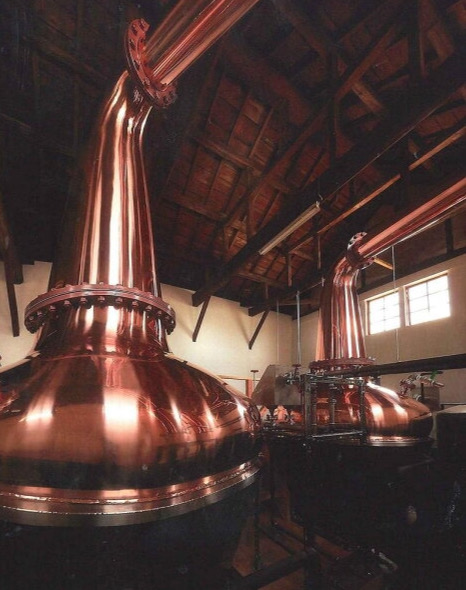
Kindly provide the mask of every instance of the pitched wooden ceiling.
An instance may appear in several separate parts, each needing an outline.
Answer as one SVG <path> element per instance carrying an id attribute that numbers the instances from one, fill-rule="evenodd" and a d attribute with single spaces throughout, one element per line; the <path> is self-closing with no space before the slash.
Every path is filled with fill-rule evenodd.
<path id="1" fill-rule="evenodd" d="M 160 281 L 193 290 L 193 304 L 199 305 L 215 295 L 242 302 L 253 315 L 279 305 L 281 311 L 293 313 L 295 292 L 301 292 L 303 312 L 317 308 L 321 278 L 355 232 L 372 230 L 403 213 L 404 209 L 456 184 L 465 187 L 465 60 L 466 0 L 262 0 L 247 16 L 188 71 L 179 82 L 177 102 L 170 109 L 152 117 L 147 135 L 147 162 Z M 71 179 L 103 94 L 124 66 L 122 36 L 129 21 L 141 16 L 154 25 L 175 2 L 164 0 L 139 2 L 107 0 L 3 0 L 0 6 L 1 23 L 0 72 L 0 189 L 5 211 L 0 228 L 3 258 L 14 260 L 11 245 L 14 241 L 21 261 L 52 260 L 60 239 L 60 225 Z M 466 217 L 461 213 L 426 240 L 413 242 L 397 251 L 397 267 L 408 271 L 418 263 L 460 253 L 466 248 Z M 366 283 L 372 285 L 393 275 L 388 264 L 367 270 Z M 295 220 L 297 228 L 266 254 L 259 254 L 273 237 Z M 321 209 L 306 222 L 304 214 L 317 202 Z"/>

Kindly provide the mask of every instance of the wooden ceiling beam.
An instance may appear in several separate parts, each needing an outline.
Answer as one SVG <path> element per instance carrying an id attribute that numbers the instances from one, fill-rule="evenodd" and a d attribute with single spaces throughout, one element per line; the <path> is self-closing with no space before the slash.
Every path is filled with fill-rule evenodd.
<path id="1" fill-rule="evenodd" d="M 338 91 L 336 93 L 336 99 L 341 100 L 345 94 L 354 87 L 356 83 L 360 82 L 363 75 L 385 51 L 388 44 L 401 29 L 405 26 L 404 15 L 406 11 L 402 11 L 401 13 L 397 13 L 394 18 L 383 27 L 379 34 L 364 51 L 360 59 L 352 65 L 349 59 L 345 56 L 343 60 L 347 66 L 347 69 L 343 75 Z M 343 52 L 341 50 L 337 53 L 340 57 Z"/>
<path id="2" fill-rule="evenodd" d="M 441 61 L 443 61 L 454 52 L 455 48 L 452 36 L 449 31 L 444 18 L 443 13 L 440 12 L 437 7 L 435 1 L 431 0 L 424 0 L 425 3 L 434 16 L 436 24 L 427 31 L 427 37 Z"/>
<path id="3" fill-rule="evenodd" d="M 462 169 L 456 171 L 447 178 L 443 179 L 436 187 L 432 187 L 429 193 L 426 197 L 426 201 L 434 199 L 443 192 L 448 191 L 456 185 L 457 190 L 465 191 L 466 166 Z M 289 299 L 293 295 L 293 289 L 289 289 L 282 292 L 282 293 L 271 298 L 260 305 L 252 306 L 248 311 L 248 315 L 253 316 L 262 313 L 267 309 L 272 307 L 281 301 Z M 306 292 L 322 285 L 322 275 L 318 270 L 310 276 L 306 282 L 299 287 L 300 292 Z M 399 212 L 398 218 L 401 218 L 411 212 L 413 206 L 409 206 Z M 388 220 L 388 225 L 392 224 L 394 220 Z M 383 231 L 383 228 L 379 228 L 377 232 Z M 295 292 L 297 287 L 294 287 Z"/>
<path id="4" fill-rule="evenodd" d="M 173 203 L 195 214 L 203 217 L 214 223 L 222 222 L 225 218 L 224 213 L 216 213 L 210 208 L 202 204 L 199 196 L 185 192 L 185 193 L 178 195 L 172 194 L 168 202 Z"/>
<path id="5" fill-rule="evenodd" d="M 329 168 L 305 191 L 298 193 L 293 199 L 289 198 L 280 215 L 259 230 L 243 249 L 238 252 L 223 268 L 219 278 L 207 282 L 203 287 L 193 294 L 193 305 L 197 306 L 209 296 L 225 285 L 242 266 L 251 260 L 268 241 L 291 223 L 299 218 L 315 201 L 316 195 L 320 194 L 324 201 L 333 195 L 352 179 L 411 131 L 423 120 L 431 114 L 465 83 L 466 74 L 462 55 L 455 54 L 420 84 L 419 89 L 418 101 L 405 109 L 400 107 L 405 101 L 405 95 L 393 104 L 389 116 L 384 119 L 372 133 L 368 134 L 365 142 L 352 148 L 336 162 L 335 166 Z"/>
<path id="6" fill-rule="evenodd" d="M 392 175 L 388 175 L 358 199 L 355 203 L 315 232 L 296 241 L 290 248 L 290 252 L 299 252 L 299 248 L 312 240 L 316 237 L 325 233 L 334 227 L 339 224 L 358 210 L 365 206 L 378 196 L 384 192 L 394 184 L 401 178 L 401 172 Z M 412 171 L 424 164 L 445 148 L 459 140 L 466 135 L 466 120 L 462 120 L 453 128 L 445 132 L 439 137 L 437 142 L 416 155 L 408 165 L 409 170 Z"/>
<path id="7" fill-rule="evenodd" d="M 270 311 L 269 309 L 268 309 L 264 311 L 262 316 L 258 324 L 250 341 L 249 342 L 248 346 L 250 350 L 252 349 L 255 342 L 267 318 Z"/>
<path id="8" fill-rule="evenodd" d="M 4 208 L 1 196 L 0 197 L 0 250 L 4 262 L 5 278 L 10 315 L 11 325 L 13 336 L 19 336 L 20 331 L 19 326 L 19 322 L 18 309 L 15 291 L 14 284 L 19 284 L 23 282 L 23 277 L 22 266 L 19 259 L 13 238 Z"/>
<path id="9" fill-rule="evenodd" d="M 280 293 L 269 298 L 263 303 L 259 305 L 249 307 L 248 314 L 251 317 L 263 313 L 266 309 L 270 309 L 278 305 L 283 301 L 288 305 L 293 302 L 287 301 L 296 296 L 296 291 L 299 290 L 301 294 L 322 285 L 322 277 L 320 277 L 312 284 L 308 284 L 307 287 L 303 286 L 299 288 L 295 286 L 288 288 Z M 295 301 L 293 305 L 297 305 Z"/>
<path id="10" fill-rule="evenodd" d="M 101 73 L 101 72 L 86 64 L 84 60 L 78 58 L 68 53 L 58 46 L 52 43 L 45 37 L 36 37 L 27 39 L 35 50 L 49 60 L 54 62 L 74 73 L 84 78 L 94 86 L 103 89 L 109 82 L 109 78 Z"/>
<path id="11" fill-rule="evenodd" d="M 22 267 L 15 243 L 3 204 L 2 196 L 0 194 L 0 250 L 4 262 L 8 264 L 11 271 L 11 275 L 13 283 L 20 284 L 24 281 Z"/>
<path id="12" fill-rule="evenodd" d="M 177 173 L 178 157 L 183 141 L 193 134 L 198 121 L 196 116 L 189 116 L 189 118 L 182 127 L 183 131 L 176 134 L 177 139 L 176 146 L 168 166 L 168 170 L 165 174 L 165 178 L 159 191 L 157 191 L 154 197 L 154 201 L 156 206 L 163 198 L 170 199 L 170 181 L 173 175 Z M 204 78 L 195 98 L 192 110 L 186 109 L 188 113 L 198 113 L 201 109 L 202 105 L 207 99 L 208 93 L 218 73 L 217 69 L 219 57 L 221 50 L 221 43 L 219 47 L 214 53 L 208 66 L 207 74 Z M 190 85 L 190 92 L 187 96 L 191 96 L 193 89 L 193 85 Z"/>
<path id="13" fill-rule="evenodd" d="M 408 43 L 408 64 L 411 88 L 415 88 L 424 77 L 426 72 L 424 50 L 424 39 L 423 32 L 421 28 L 421 13 L 423 0 L 413 0 L 409 5 L 408 18 L 409 26 L 407 31 Z"/>
<path id="14" fill-rule="evenodd" d="M 316 116 L 311 118 L 308 124 L 304 126 L 298 135 L 294 139 L 294 141 L 290 141 L 282 152 L 276 156 L 264 171 L 262 176 L 256 179 L 250 190 L 246 192 L 240 200 L 235 206 L 232 214 L 225 223 L 229 225 L 240 215 L 241 215 L 248 200 L 256 198 L 263 189 L 265 185 L 273 186 L 276 181 L 279 168 L 283 166 L 288 160 L 294 156 L 304 144 L 319 128 L 325 120 L 325 110 L 323 107 Z M 291 191 L 287 186 L 287 192 Z"/>
<path id="15" fill-rule="evenodd" d="M 293 125 L 302 126 L 312 113 L 312 108 L 307 100 L 303 98 L 292 83 L 283 75 L 279 73 L 267 63 L 267 59 L 260 55 L 242 40 L 231 34 L 225 40 L 223 48 L 226 59 L 226 67 L 249 85 L 255 95 L 262 98 L 272 106 L 282 104 L 284 99 L 288 105 L 288 111 L 290 120 Z"/>
<path id="16" fill-rule="evenodd" d="M 334 53 L 347 68 L 352 61 L 343 49 L 339 40 L 334 40 L 326 31 L 317 14 L 310 15 L 302 10 L 292 0 L 280 0 L 276 6 L 296 29 L 310 46 L 317 50 L 323 58 L 329 53 Z M 362 75 L 373 62 L 370 57 L 370 50 L 363 58 L 360 64 L 355 64 L 346 75 L 346 83 L 338 91 L 341 96 L 351 89 L 367 107 L 371 112 L 378 113 L 384 110 L 384 106 L 373 90 L 361 80 Z M 394 33 L 390 30 L 394 23 L 391 23 L 387 29 L 372 46 L 373 55 L 375 59 L 386 42 L 385 34 L 389 37 Z"/>
<path id="17" fill-rule="evenodd" d="M 209 298 L 205 300 L 202 306 L 201 311 L 197 320 L 195 328 L 193 332 L 192 339 L 193 342 L 196 342 L 208 307 L 211 299 L 209 296 Z"/>
<path id="18" fill-rule="evenodd" d="M 200 133 L 193 133 L 191 136 L 194 141 L 213 153 L 243 169 L 250 169 L 263 174 L 264 168 L 258 162 L 251 158 L 232 151 L 232 150 L 229 146 L 220 143 Z M 290 192 L 289 186 L 282 182 L 277 178 L 270 178 L 268 184 L 280 191 L 286 193 Z"/>
<path id="19" fill-rule="evenodd" d="M 267 276 L 256 273 L 249 271 L 243 270 L 238 272 L 237 276 L 244 279 L 259 283 L 265 284 L 272 287 L 280 289 L 286 287 L 286 284 L 282 282 L 268 278 Z"/>

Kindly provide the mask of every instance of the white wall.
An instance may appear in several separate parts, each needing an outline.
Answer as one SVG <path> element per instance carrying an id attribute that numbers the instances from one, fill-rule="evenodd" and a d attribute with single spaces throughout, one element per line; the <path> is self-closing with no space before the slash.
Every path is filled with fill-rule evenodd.
<path id="1" fill-rule="evenodd" d="M 441 264 L 432 267 L 427 270 L 413 274 L 401 280 L 395 282 L 395 287 L 400 287 L 443 271 L 448 271 L 450 294 L 451 316 L 449 317 L 413 326 L 402 326 L 399 330 L 366 336 L 367 354 L 376 358 L 377 363 L 384 363 L 416 359 L 461 354 L 466 353 L 466 254 Z M 437 380 L 446 385 L 440 390 L 441 401 L 446 402 L 466 401 L 466 369 L 445 371 Z M 397 375 L 388 375 L 382 378 L 382 384 L 397 389 L 401 377 Z M 390 285 L 366 293 L 361 297 L 361 301 L 390 289 Z M 363 315 L 365 312 L 365 305 L 362 305 Z"/>
<path id="2" fill-rule="evenodd" d="M 233 375 L 252 379 L 252 368 L 260 371 L 255 375 L 260 378 L 267 366 L 274 363 L 291 364 L 292 360 L 291 351 L 292 321 L 289 316 L 270 312 L 251 350 L 247 347 L 261 316 L 249 317 L 247 309 L 234 302 L 214 297 L 210 301 L 196 342 L 192 342 L 192 337 L 201 309 L 193 307 L 191 303 L 192 292 L 166 285 L 162 285 L 163 298 L 173 306 L 177 315 L 177 325 L 173 333 L 167 338 L 171 351 L 178 356 L 196 364 L 203 368 L 220 375 Z M 243 382 L 231 382 L 237 389 L 242 389 Z"/>
<path id="3" fill-rule="evenodd" d="M 172 305 L 177 315 L 177 325 L 174 331 L 168 338 L 169 347 L 175 355 L 216 374 L 252 378 L 251 370 L 255 368 L 259 371 L 256 375 L 258 379 L 269 364 L 279 363 L 288 365 L 292 363 L 292 319 L 288 316 L 270 312 L 251 350 L 247 347 L 261 316 L 249 317 L 246 309 L 241 307 L 236 303 L 212 296 L 196 342 L 192 342 L 192 336 L 201 308 L 194 308 L 191 304 L 191 292 L 163 284 L 162 291 L 164 300 Z M 0 263 L 0 351 L 2 366 L 6 366 L 24 358 L 33 345 L 34 336 L 29 334 L 24 326 L 23 319 L 25 306 L 38 295 L 46 291 L 51 264 L 40 262 L 23 267 L 25 283 L 15 286 L 20 316 L 20 337 L 12 336 L 3 267 Z M 239 390 L 244 391 L 244 382 L 240 380 L 228 381 Z"/>
<path id="4" fill-rule="evenodd" d="M 303 368 L 303 371 L 308 368 L 309 363 L 314 361 L 316 356 L 317 332 L 319 313 L 312 313 L 301 318 L 301 358 L 302 356 L 301 364 Z M 297 340 L 297 323 L 295 320 L 294 325 L 294 330 L 293 341 Z"/>
<path id="5" fill-rule="evenodd" d="M 37 262 L 33 265 L 23 265 L 23 271 L 24 283 L 15 286 L 16 297 L 18 308 L 20 334 L 17 338 L 12 336 L 11 322 L 4 273 L 4 265 L 0 262 L 0 351 L 2 368 L 22 359 L 31 349 L 35 340 L 35 336 L 29 333 L 24 325 L 24 311 L 27 305 L 40 294 L 47 292 L 48 281 L 51 267 L 51 263 Z"/>
<path id="6" fill-rule="evenodd" d="M 443 271 L 448 271 L 451 302 L 451 317 L 412 326 L 404 326 L 397 330 L 366 336 L 365 342 L 368 356 L 375 358 L 377 364 L 466 353 L 466 254 L 397 281 L 394 286 L 400 287 Z M 440 393 L 442 402 L 466 402 L 466 369 L 445 371 L 437 380 L 445 384 Z M 317 313 L 302 318 L 303 366 L 308 355 L 310 360 L 315 360 L 315 348 L 317 333 Z M 365 324 L 365 309 L 364 300 L 387 291 L 393 287 L 389 284 L 362 294 L 360 300 Z M 382 377 L 382 384 L 398 391 L 400 379 L 408 375 L 401 375 L 387 375 Z"/>

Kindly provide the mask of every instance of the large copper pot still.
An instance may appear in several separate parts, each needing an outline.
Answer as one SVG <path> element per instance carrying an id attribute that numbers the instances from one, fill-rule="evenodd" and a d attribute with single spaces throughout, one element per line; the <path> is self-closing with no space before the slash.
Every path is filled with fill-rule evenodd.
<path id="1" fill-rule="evenodd" d="M 459 182 L 436 195 L 382 231 L 373 235 L 361 233 L 353 237 L 344 256 L 336 263 L 326 279 L 321 298 L 316 359 L 309 366 L 311 373 L 326 374 L 332 376 L 357 374 L 359 368 L 373 364 L 374 360 L 367 357 L 357 289 L 357 280 L 360 270 L 372 263 L 373 258 L 389 248 L 430 227 L 464 206 L 465 197 L 463 183 Z M 400 395 L 389 389 L 378 385 L 372 379 L 367 379 L 364 388 L 366 422 L 368 433 L 367 444 L 385 447 L 418 445 L 427 442 L 432 426 L 432 415 L 428 408 L 412 398 Z M 337 423 L 358 426 L 360 419 L 359 402 L 357 388 L 350 385 L 343 385 L 342 395 L 336 396 L 335 416 Z M 318 393 L 319 402 L 317 408 L 320 425 L 325 426 L 328 421 L 328 393 L 323 386 Z"/>
<path id="2" fill-rule="evenodd" d="M 392 246 L 430 227 L 451 215 L 465 204 L 464 181 L 460 181 L 428 199 L 423 204 L 380 232 L 373 235 L 359 233 L 352 238 L 345 253 L 336 263 L 326 277 L 321 300 L 317 340 L 316 361 L 309 363 L 309 372 L 297 378 L 292 371 L 285 372 L 283 367 L 270 366 L 257 386 L 253 394 L 254 401 L 268 409 L 272 406 L 282 405 L 292 407 L 299 419 L 278 420 L 271 432 L 283 434 L 296 433 L 303 429 L 304 407 L 299 408 L 306 383 L 315 383 L 317 400 L 314 419 L 318 432 L 324 433 L 329 429 L 344 430 L 348 427 L 357 430 L 361 425 L 360 397 L 358 387 L 345 377 L 358 376 L 360 371 L 367 375 L 374 360 L 367 357 L 357 285 L 357 281 L 360 270 L 371 264 L 374 258 Z M 388 447 L 411 446 L 430 444 L 429 434 L 432 428 L 432 414 L 426 406 L 413 399 L 376 384 L 372 378 L 366 378 L 364 385 L 365 424 L 367 429 L 366 446 Z M 330 392 L 330 386 L 324 382 L 326 377 L 335 379 L 334 392 Z"/>
<path id="3" fill-rule="evenodd" d="M 150 111 L 168 106 L 175 97 L 175 79 L 208 47 L 254 5 L 257 0 L 182 0 L 146 42 L 147 23 L 135 20 L 129 28 L 126 47 L 129 68 L 120 77 L 103 106 L 89 147 L 77 211 L 71 213 L 72 226 L 52 272 L 49 291 L 33 300 L 26 310 L 26 326 L 38 335 L 33 351 L 26 359 L 1 371 L 2 392 L 0 414 L 0 514 L 3 519 L 27 525 L 129 525 L 182 515 L 213 504 L 248 487 L 257 479 L 260 423 L 255 406 L 214 377 L 168 354 L 166 336 L 175 326 L 175 313 L 160 297 L 142 152 L 143 131 Z"/>

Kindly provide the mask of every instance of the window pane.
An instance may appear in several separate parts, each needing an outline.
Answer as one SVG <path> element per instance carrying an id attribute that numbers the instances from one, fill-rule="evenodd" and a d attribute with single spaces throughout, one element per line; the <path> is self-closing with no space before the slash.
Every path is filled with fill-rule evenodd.
<path id="1" fill-rule="evenodd" d="M 432 311 L 436 308 L 442 308 L 442 306 L 448 305 L 449 301 L 448 300 L 448 293 L 443 292 L 439 292 L 431 295 L 429 295 L 429 307 Z"/>
<path id="2" fill-rule="evenodd" d="M 418 311 L 425 309 L 427 304 L 425 298 L 417 298 L 413 300 L 410 297 L 409 302 L 409 308 L 411 312 L 415 312 Z"/>
<path id="3" fill-rule="evenodd" d="M 432 280 L 427 283 L 428 291 L 430 293 L 435 293 L 435 292 L 448 290 L 447 276 L 443 276 Z"/>
<path id="4" fill-rule="evenodd" d="M 375 323 L 370 325 L 370 333 L 373 334 L 379 333 L 384 331 L 384 328 L 383 323 Z"/>
<path id="5" fill-rule="evenodd" d="M 391 319 L 387 319 L 387 321 L 385 323 L 385 329 L 386 331 L 398 328 L 400 327 L 400 322 L 399 317 L 398 317 Z"/>
<path id="6" fill-rule="evenodd" d="M 407 288 L 407 293 L 409 309 L 409 323 L 412 325 L 434 320 L 450 316 L 450 311 L 448 285 L 448 278 L 446 274 L 442 276 L 427 280 L 422 283 Z"/>
<path id="7" fill-rule="evenodd" d="M 410 323 L 413 325 L 426 322 L 430 320 L 429 313 L 427 310 L 416 312 L 410 315 Z"/>
<path id="8" fill-rule="evenodd" d="M 423 297 L 425 296 L 427 292 L 425 283 L 423 283 L 409 288 L 408 292 L 409 294 L 409 298 L 412 299 L 416 298 Z"/>
<path id="9" fill-rule="evenodd" d="M 369 301 L 368 302 L 369 333 L 374 334 L 398 328 L 400 325 L 399 292 L 393 292 Z"/>
<path id="10" fill-rule="evenodd" d="M 450 313 L 450 312 L 449 308 L 436 308 L 430 312 L 430 315 L 429 320 L 441 319 L 442 318 L 449 317 Z"/>

